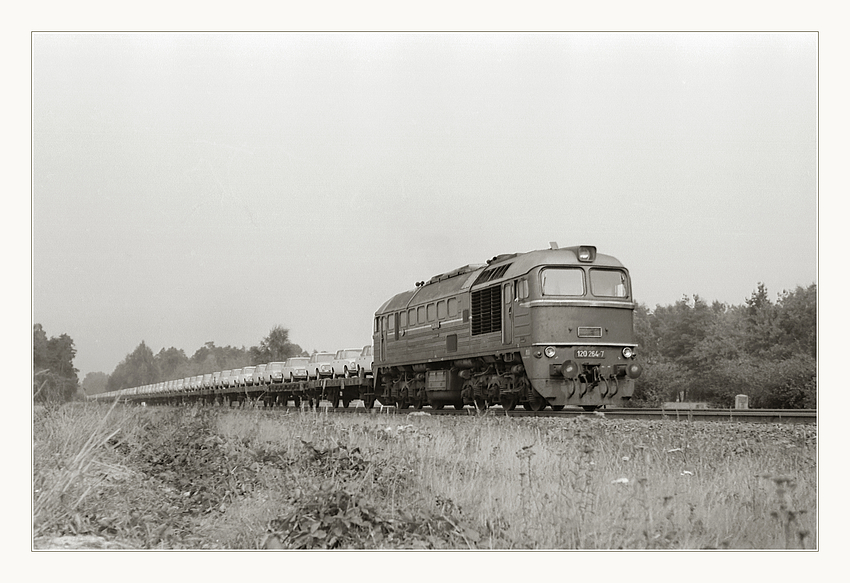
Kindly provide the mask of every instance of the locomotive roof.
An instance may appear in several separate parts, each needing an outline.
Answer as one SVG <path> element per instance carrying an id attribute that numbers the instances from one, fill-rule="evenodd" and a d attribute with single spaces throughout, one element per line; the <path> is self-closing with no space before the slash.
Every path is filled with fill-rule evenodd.
<path id="1" fill-rule="evenodd" d="M 623 268 L 622 262 L 611 256 L 597 253 L 594 262 L 582 262 L 578 260 L 579 246 L 555 249 L 537 250 L 524 253 L 505 254 L 494 257 L 485 264 L 471 264 L 433 277 L 415 288 L 396 295 L 389 299 L 377 310 L 376 314 L 401 310 L 411 305 L 418 305 L 436 299 L 454 295 L 474 287 L 484 287 L 498 281 L 520 277 L 535 267 L 543 265 L 581 265 Z"/>

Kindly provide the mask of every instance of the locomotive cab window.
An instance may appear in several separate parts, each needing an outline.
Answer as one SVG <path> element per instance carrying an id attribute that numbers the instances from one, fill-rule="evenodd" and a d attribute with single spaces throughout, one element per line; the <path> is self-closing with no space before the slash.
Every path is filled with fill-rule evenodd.
<path id="1" fill-rule="evenodd" d="M 518 297 L 521 299 L 527 299 L 529 296 L 529 292 L 528 281 L 527 279 L 523 279 L 518 282 L 517 287 Z"/>
<path id="2" fill-rule="evenodd" d="M 547 268 L 541 270 L 540 274 L 541 282 L 541 291 L 544 296 L 580 296 L 584 295 L 584 271 L 579 268 Z"/>
<path id="3" fill-rule="evenodd" d="M 617 270 L 590 269 L 590 282 L 591 292 L 594 296 L 601 297 L 607 297 L 624 298 L 628 297 L 628 281 L 625 272 Z"/>

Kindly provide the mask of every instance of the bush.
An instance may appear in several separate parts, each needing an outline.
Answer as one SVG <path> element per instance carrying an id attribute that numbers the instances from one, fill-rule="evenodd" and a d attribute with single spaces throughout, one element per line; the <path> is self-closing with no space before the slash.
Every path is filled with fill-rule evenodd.
<path id="1" fill-rule="evenodd" d="M 686 391 L 689 383 L 688 379 L 691 375 L 686 368 L 676 363 L 660 362 L 656 363 L 647 363 L 641 375 L 636 382 L 632 401 L 635 406 L 658 407 L 665 401 L 675 401 L 679 391 Z"/>

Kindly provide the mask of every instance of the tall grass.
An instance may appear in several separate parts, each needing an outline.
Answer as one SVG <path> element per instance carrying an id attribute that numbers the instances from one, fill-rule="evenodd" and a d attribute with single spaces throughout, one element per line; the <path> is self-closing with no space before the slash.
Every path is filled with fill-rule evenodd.
<path id="1" fill-rule="evenodd" d="M 48 407 L 39 409 L 34 416 L 33 473 L 33 533 L 36 538 L 59 523 L 70 523 L 71 528 L 82 529 L 82 520 L 78 511 L 83 502 L 95 486 L 104 479 L 105 474 L 95 475 L 93 468 L 99 463 L 98 457 L 104 445 L 118 434 L 127 419 L 127 412 L 122 408 L 116 413 L 114 402 L 104 413 L 103 407 L 77 404 L 59 407 Z"/>
<path id="2" fill-rule="evenodd" d="M 35 486 L 45 498 L 37 504 L 36 533 L 71 528 L 81 510 L 103 518 L 135 507 L 139 519 L 122 519 L 111 535 L 133 539 L 138 546 L 172 548 L 400 548 L 593 549 L 816 548 L 816 428 L 807 426 L 753 425 L 675 421 L 615 421 L 600 416 L 570 420 L 512 418 L 491 414 L 460 418 L 423 415 L 332 415 L 325 412 L 147 408 L 126 424 L 120 415 L 78 411 L 88 421 L 75 423 L 60 414 L 52 429 L 38 419 L 39 435 L 59 445 L 37 446 Z M 110 482 L 111 488 L 134 488 L 123 507 L 96 480 L 98 463 L 134 472 L 138 479 Z M 168 451 L 184 460 L 187 476 L 158 465 Z M 145 506 L 172 508 L 169 514 Z M 85 439 L 72 428 L 86 428 Z"/>

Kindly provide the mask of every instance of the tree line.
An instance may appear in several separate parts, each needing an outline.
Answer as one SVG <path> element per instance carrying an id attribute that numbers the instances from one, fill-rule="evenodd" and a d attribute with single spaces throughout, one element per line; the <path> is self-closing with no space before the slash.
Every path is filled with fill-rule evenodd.
<path id="1" fill-rule="evenodd" d="M 156 355 L 143 341 L 117 365 L 114 371 L 108 376 L 104 385 L 104 391 L 112 391 L 130 387 L 136 387 L 168 380 L 184 378 L 226 370 L 230 370 L 263 363 L 283 361 L 292 356 L 307 355 L 300 346 L 289 341 L 289 331 L 281 326 L 275 326 L 266 337 L 261 340 L 259 345 L 250 347 L 216 346 L 211 340 L 196 350 L 190 358 L 183 350 L 172 347 L 161 349 Z"/>
<path id="2" fill-rule="evenodd" d="M 78 377 L 79 371 L 73 365 L 76 350 L 72 339 L 66 334 L 48 338 L 41 324 L 33 324 L 33 397 L 35 402 L 65 402 L 88 395 L 226 370 L 230 370 L 256 364 L 282 361 L 291 356 L 309 355 L 298 345 L 289 341 L 289 331 L 281 326 L 276 326 L 255 346 L 250 347 L 216 346 L 213 341 L 207 342 L 188 357 L 183 350 L 172 347 L 161 349 L 156 355 L 143 341 L 119 363 L 111 374 L 100 372 L 89 372 L 80 384 Z"/>
<path id="3" fill-rule="evenodd" d="M 78 369 L 74 368 L 73 362 L 76 352 L 72 339 L 64 333 L 57 337 L 48 338 L 41 324 L 33 324 L 33 400 L 40 403 L 72 400 L 76 394 L 79 386 L 78 375 Z"/>
<path id="4" fill-rule="evenodd" d="M 697 295 L 684 297 L 672 306 L 658 306 L 652 311 L 641 303 L 635 313 L 635 330 L 639 347 L 637 351 L 645 370 L 636 384 L 634 399 L 638 405 L 657 406 L 666 401 L 698 401 L 721 407 L 733 407 L 736 394 L 748 394 L 750 406 L 758 408 L 817 408 L 817 288 L 815 284 L 779 293 L 776 302 L 771 301 L 765 286 L 761 283 L 743 305 L 735 306 L 715 301 L 710 305 Z"/>

